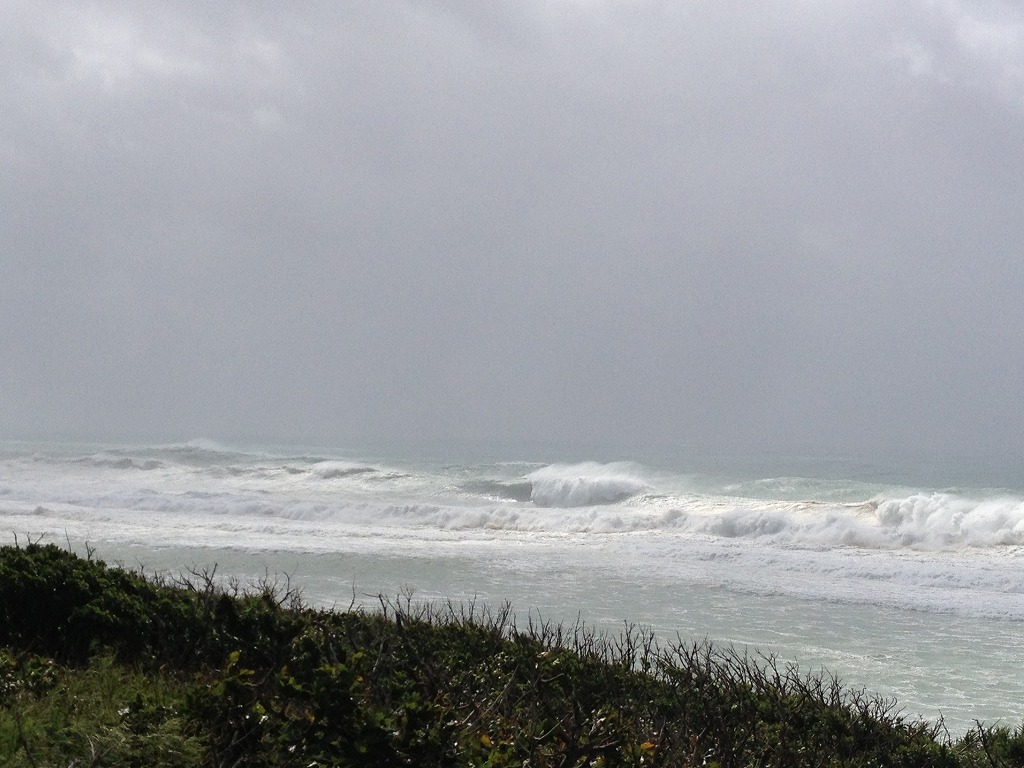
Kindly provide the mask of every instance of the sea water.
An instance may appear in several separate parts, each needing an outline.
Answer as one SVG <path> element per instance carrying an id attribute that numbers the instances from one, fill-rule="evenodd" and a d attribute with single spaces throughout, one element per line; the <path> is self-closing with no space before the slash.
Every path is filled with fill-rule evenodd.
<path id="1" fill-rule="evenodd" d="M 510 603 L 518 616 L 584 623 L 614 633 L 631 623 L 652 629 L 664 642 L 705 639 L 749 652 L 771 654 L 808 672 L 825 669 L 850 685 L 895 699 L 909 716 L 943 720 L 954 735 L 978 721 L 1016 725 L 1024 718 L 1024 567 L 1024 493 L 1009 474 L 934 463 L 924 468 L 823 459 L 722 459 L 680 452 L 642 457 L 642 461 L 543 460 L 527 452 L 436 459 L 384 453 L 229 447 L 202 441 L 171 445 L 74 445 L 8 444 L 0 448 L 0 531 L 8 542 L 44 539 L 148 572 L 203 571 L 246 583 L 274 577 L 301 590 L 308 603 L 344 609 L 410 593 L 417 599 Z"/>

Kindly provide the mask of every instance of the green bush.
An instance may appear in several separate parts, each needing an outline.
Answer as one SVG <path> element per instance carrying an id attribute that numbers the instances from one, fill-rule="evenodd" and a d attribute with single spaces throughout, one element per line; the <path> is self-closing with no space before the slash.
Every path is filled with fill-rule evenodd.
<path id="1" fill-rule="evenodd" d="M 941 726 L 904 719 L 895 703 L 845 688 L 833 677 L 803 675 L 769 657 L 749 657 L 702 642 L 659 647 L 650 634 L 628 627 L 620 637 L 601 637 L 581 625 L 566 626 L 529 619 L 519 628 L 510 609 L 382 600 L 380 612 L 331 612 L 306 609 L 293 591 L 264 582 L 248 592 L 219 586 L 212 574 L 194 574 L 188 579 L 153 581 L 52 546 L 0 547 L 0 765 L 18 765 L 387 766 L 779 766 L 898 766 L 903 767 L 1024 766 L 1024 731 L 980 726 L 956 742 L 941 737 Z"/>
<path id="2" fill-rule="evenodd" d="M 116 664 L 109 656 L 96 657 L 85 669 L 71 670 L 35 656 L 14 661 L 8 655 L 4 675 L 8 690 L 0 705 L 0 766 L 110 765 L 115 766 L 196 766 L 202 761 L 203 746 L 184 711 L 184 685 L 163 675 L 144 675 Z"/>

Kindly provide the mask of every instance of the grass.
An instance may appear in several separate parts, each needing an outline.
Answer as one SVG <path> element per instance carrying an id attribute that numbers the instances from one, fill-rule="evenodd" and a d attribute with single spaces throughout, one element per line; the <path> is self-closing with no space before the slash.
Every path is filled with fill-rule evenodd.
<path id="1" fill-rule="evenodd" d="M 6 654 L 0 657 L 4 690 L 0 712 L 0 762 L 9 766 L 102 765 L 146 766 L 196 766 L 202 761 L 203 743 L 185 717 L 186 686 L 166 675 L 144 673 L 116 664 L 110 656 L 98 656 L 82 669 L 63 668 L 38 657 L 16 657 Z"/>
<path id="2" fill-rule="evenodd" d="M 0 767 L 5 766 L 500 766 L 939 766 L 1024 766 L 1024 732 L 979 727 L 953 742 L 939 725 L 905 719 L 894 702 L 845 688 L 835 677 L 802 674 L 770 657 L 750 657 L 703 642 L 658 645 L 650 634 L 630 627 L 619 637 L 599 636 L 581 625 L 566 626 L 529 619 L 520 627 L 508 605 L 497 608 L 381 599 L 380 610 L 336 612 L 307 609 L 294 591 L 266 582 L 247 590 L 220 587 L 208 573 L 181 580 L 153 580 L 50 546 L 0 547 Z"/>

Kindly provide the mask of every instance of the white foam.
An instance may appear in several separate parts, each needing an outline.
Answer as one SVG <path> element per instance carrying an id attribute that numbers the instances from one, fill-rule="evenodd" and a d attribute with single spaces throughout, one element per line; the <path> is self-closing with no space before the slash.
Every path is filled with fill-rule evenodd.
<path id="1" fill-rule="evenodd" d="M 961 546 L 984 547 L 1024 544 L 1024 499 L 1009 496 L 975 499 L 950 494 L 936 493 L 932 494 L 916 494 L 905 498 L 881 500 L 877 503 L 876 516 L 880 524 L 903 545 L 933 548 L 947 548 Z"/>

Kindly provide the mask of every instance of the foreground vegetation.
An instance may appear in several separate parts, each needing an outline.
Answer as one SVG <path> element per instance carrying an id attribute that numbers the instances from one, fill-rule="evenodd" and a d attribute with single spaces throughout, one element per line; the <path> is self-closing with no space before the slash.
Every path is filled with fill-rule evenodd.
<path id="1" fill-rule="evenodd" d="M 619 638 L 602 638 L 584 629 L 536 622 L 517 627 L 509 610 L 382 600 L 380 611 L 321 611 L 304 607 L 295 592 L 267 582 L 244 590 L 219 587 L 211 575 L 152 580 L 51 546 L 0 547 L 0 766 L 629 766 L 1024 766 L 1024 732 L 980 727 L 953 743 L 939 727 L 902 718 L 894 703 L 843 688 L 834 678 L 801 675 L 769 658 L 750 658 L 700 642 L 659 648 L 648 633 L 628 630 Z"/>

